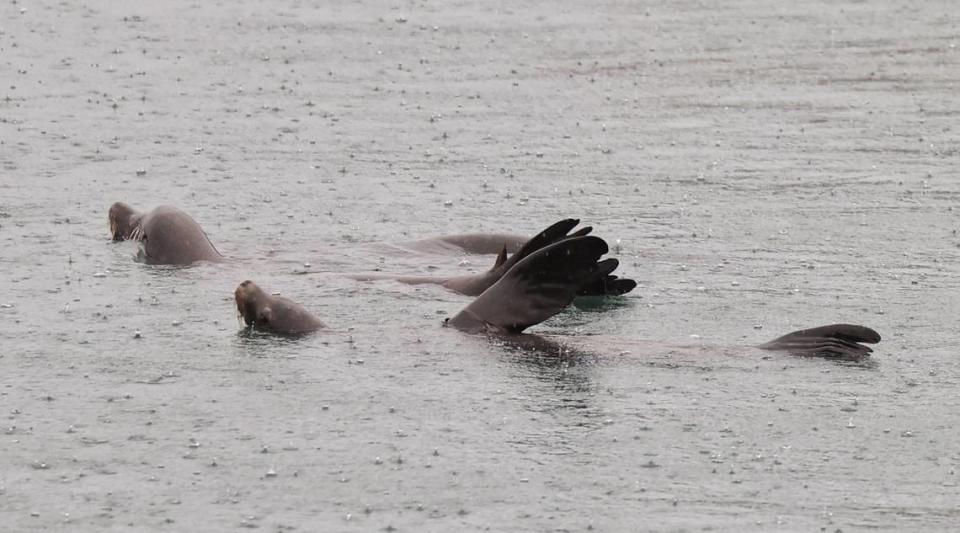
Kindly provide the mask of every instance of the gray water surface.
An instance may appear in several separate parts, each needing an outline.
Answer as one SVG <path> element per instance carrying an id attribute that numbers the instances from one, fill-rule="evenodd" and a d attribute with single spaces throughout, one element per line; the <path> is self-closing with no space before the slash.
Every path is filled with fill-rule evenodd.
<path id="1" fill-rule="evenodd" d="M 391 2 L 20 2 L 0 4 L 0 512 L 3 530 L 292 531 L 949 531 L 960 523 L 957 311 L 960 307 L 958 131 L 960 74 L 958 15 L 952 2 Z M 581 218 L 609 241 L 625 275 L 640 282 L 634 293 L 605 303 L 583 302 L 533 330 L 558 342 L 564 354 L 521 349 L 440 326 L 470 300 L 435 287 L 351 281 L 336 273 L 373 271 L 444 276 L 486 269 L 494 258 L 402 253 L 391 244 L 441 234 L 482 231 L 531 234 L 566 216 Z M 143 209 L 171 203 L 194 215 L 230 262 L 181 269 L 134 263 L 135 244 L 109 242 L 106 212 L 115 200 Z M 240 333 L 231 291 L 246 278 L 306 305 L 332 327 L 330 332 L 294 341 Z M 795 329 L 834 322 L 865 323 L 885 336 L 871 361 L 853 365 L 766 353 L 748 347 Z"/>

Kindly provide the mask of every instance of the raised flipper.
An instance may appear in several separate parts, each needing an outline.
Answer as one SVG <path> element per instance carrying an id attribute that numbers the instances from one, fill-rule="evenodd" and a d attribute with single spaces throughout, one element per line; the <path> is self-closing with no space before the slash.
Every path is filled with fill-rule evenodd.
<path id="1" fill-rule="evenodd" d="M 568 233 L 579 223 L 579 219 L 566 219 L 555 223 L 526 242 L 514 255 L 503 261 L 503 252 L 499 255 L 494 267 L 487 275 L 492 276 L 502 275 L 525 257 L 540 249 L 565 239 L 588 235 L 593 230 L 589 225 L 573 233 Z M 582 296 L 617 295 L 625 294 L 636 288 L 636 282 L 630 279 L 623 279 L 609 274 L 603 275 L 597 274 L 594 278 L 585 283 L 578 294 Z"/>
<path id="2" fill-rule="evenodd" d="M 562 240 L 535 251 L 520 261 L 462 311 L 449 320 L 448 324 L 468 332 L 492 331 L 518 333 L 555 315 L 569 305 L 586 284 L 600 277 L 606 277 L 618 267 L 617 259 L 598 260 L 609 250 L 607 244 L 599 237 L 580 235 Z"/>
<path id="3" fill-rule="evenodd" d="M 476 296 L 480 294 L 494 283 L 515 265 L 528 256 L 536 251 L 566 239 L 586 236 L 593 230 L 589 225 L 572 233 L 568 233 L 580 222 L 576 219 L 564 219 L 552 225 L 529 240 L 515 253 L 508 258 L 506 245 L 499 253 L 493 267 L 483 274 L 451 278 L 442 284 L 449 289 L 468 296 Z M 636 282 L 630 279 L 618 278 L 618 276 L 597 274 L 594 278 L 584 283 L 578 295 L 585 296 L 616 295 L 626 294 L 636 287 Z"/>
<path id="4" fill-rule="evenodd" d="M 506 244 L 498 256 L 494 266 L 489 273 L 494 282 L 502 276 L 521 260 L 538 250 L 565 239 L 575 237 L 586 236 L 592 231 L 592 227 L 587 226 L 571 234 L 569 232 L 580 223 L 579 219 L 565 219 L 553 224 L 530 239 L 515 253 L 507 258 Z M 466 294 L 473 296 L 480 294 L 486 287 L 475 294 Z"/>
<path id="5" fill-rule="evenodd" d="M 441 284 L 448 289 L 469 296 L 478 296 L 495 283 L 516 264 L 534 252 L 561 240 L 573 237 L 585 236 L 592 231 L 591 227 L 582 228 L 576 232 L 569 234 L 572 229 L 580 223 L 578 219 L 565 219 L 553 224 L 524 243 L 517 252 L 507 257 L 507 243 L 504 243 L 503 247 L 497 256 L 494 266 L 488 271 L 481 274 L 455 277 L 445 281 Z"/>
<path id="6" fill-rule="evenodd" d="M 432 283 L 439 284 L 451 291 L 468 296 L 478 296 L 496 283 L 511 269 L 527 257 L 540 250 L 567 239 L 580 238 L 588 235 L 593 229 L 588 226 L 570 233 L 579 223 L 579 219 L 564 219 L 553 224 L 533 237 L 527 240 L 518 248 L 513 236 L 478 234 L 448 236 L 440 239 L 459 246 L 487 246 L 492 242 L 503 239 L 493 267 L 486 272 L 447 278 L 412 276 L 396 276 L 377 273 L 348 276 L 363 281 L 387 278 L 410 284 Z M 590 279 L 584 280 L 578 295 L 622 295 L 636 288 L 636 282 L 598 271 Z M 512 255 L 507 256 L 510 249 L 518 250 Z"/>
<path id="7" fill-rule="evenodd" d="M 882 339 L 876 331 L 864 326 L 845 324 L 834 324 L 792 332 L 756 347 L 766 350 L 787 351 L 794 355 L 823 357 L 850 360 L 859 360 L 868 356 L 874 350 L 860 343 L 876 344 Z"/>
<path id="8" fill-rule="evenodd" d="M 625 278 L 619 278 L 615 275 L 610 274 L 603 276 L 599 276 L 584 286 L 578 294 L 582 296 L 623 295 L 633 290 L 637 284 L 634 280 Z"/>

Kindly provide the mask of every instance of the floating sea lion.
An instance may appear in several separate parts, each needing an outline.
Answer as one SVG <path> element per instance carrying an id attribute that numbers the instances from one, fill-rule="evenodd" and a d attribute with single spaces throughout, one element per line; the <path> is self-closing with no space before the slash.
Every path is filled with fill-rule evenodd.
<path id="1" fill-rule="evenodd" d="M 582 289 L 610 276 L 619 264 L 614 258 L 599 260 L 608 250 L 606 243 L 598 237 L 578 235 L 560 241 L 537 251 L 516 264 L 458 315 L 447 323 L 465 331 L 496 331 L 517 333 L 558 313 L 570 304 Z M 296 303 L 288 299 L 268 295 L 249 279 L 240 284 L 234 293 L 238 311 L 246 325 L 256 329 L 283 334 L 294 335 L 312 332 L 323 327 L 322 322 Z"/>
<path id="2" fill-rule="evenodd" d="M 138 256 L 144 263 L 155 264 L 185 265 L 200 261 L 222 261 L 223 257 L 214 246 L 198 223 L 181 210 L 170 206 L 160 206 L 146 213 L 140 213 L 126 204 L 118 202 L 112 205 L 108 217 L 113 241 L 134 240 L 140 242 L 140 252 Z"/>
<path id="3" fill-rule="evenodd" d="M 252 281 L 248 280 L 241 283 L 236 289 L 234 294 L 238 312 L 246 325 L 255 330 L 293 336 L 301 335 L 313 332 L 326 327 L 321 321 L 302 306 L 284 297 L 269 295 Z"/>
<path id="4" fill-rule="evenodd" d="M 600 259 L 608 250 L 607 244 L 596 236 L 576 235 L 540 248 L 519 261 L 458 314 L 447 320 L 445 324 L 469 333 L 492 334 L 523 345 L 525 339 L 552 342 L 537 336 L 520 334 L 526 329 L 555 315 L 571 304 L 585 287 L 611 276 L 618 265 L 616 258 Z M 859 360 L 873 352 L 865 344 L 880 342 L 880 335 L 868 327 L 846 324 L 836 324 L 793 332 L 756 347 L 765 350 L 789 352 L 794 355 Z M 241 284 L 235 292 L 237 307 L 246 324 L 256 329 L 288 334 L 314 331 L 324 326 L 320 321 L 296 303 L 286 299 L 267 295 L 252 282 L 248 281 Z"/>
<path id="5" fill-rule="evenodd" d="M 492 244 L 497 244 L 499 251 L 493 267 L 484 273 L 451 277 L 407 276 L 397 276 L 378 273 L 351 275 L 353 279 L 364 281 L 379 279 L 390 279 L 410 284 L 438 284 L 452 291 L 469 296 L 478 296 L 498 281 L 501 277 L 522 260 L 537 251 L 563 240 L 586 236 L 593 230 L 588 226 L 570 234 L 579 223 L 578 219 L 564 219 L 552 225 L 532 238 L 524 240 L 523 244 L 518 246 L 521 237 L 492 234 L 475 234 L 441 237 L 435 240 L 446 243 L 457 243 L 456 246 L 476 252 L 492 250 Z M 631 291 L 636 286 L 636 282 L 607 273 L 606 275 L 593 277 L 590 282 L 581 286 L 578 295 L 620 295 Z M 517 250 L 508 256 L 510 249 Z M 430 241 L 417 241 L 422 243 Z"/>

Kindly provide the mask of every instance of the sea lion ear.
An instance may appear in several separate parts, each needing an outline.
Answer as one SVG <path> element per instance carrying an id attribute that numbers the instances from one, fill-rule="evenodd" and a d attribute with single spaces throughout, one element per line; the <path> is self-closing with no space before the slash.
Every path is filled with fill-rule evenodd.
<path id="1" fill-rule="evenodd" d="M 495 269 L 501 266 L 506 262 L 507 258 L 507 247 L 505 243 L 503 247 L 498 254 L 493 268 Z"/>

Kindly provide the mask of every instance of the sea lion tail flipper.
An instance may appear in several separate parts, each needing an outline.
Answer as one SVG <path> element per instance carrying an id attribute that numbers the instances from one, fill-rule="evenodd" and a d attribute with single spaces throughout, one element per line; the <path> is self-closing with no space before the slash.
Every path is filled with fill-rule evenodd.
<path id="1" fill-rule="evenodd" d="M 760 345 L 757 347 L 766 350 L 787 351 L 794 355 L 823 357 L 856 360 L 866 357 L 874 350 L 862 343 L 875 344 L 881 340 L 880 335 L 872 329 L 864 326 L 847 324 L 833 324 L 792 332 Z"/>
<path id="2" fill-rule="evenodd" d="M 580 236 L 565 239 L 535 251 L 515 265 L 495 283 L 458 314 L 448 321 L 450 325 L 469 332 L 477 332 L 490 329 L 503 332 L 518 333 L 557 314 L 570 304 L 584 285 L 597 277 L 606 277 L 619 265 L 615 259 L 599 260 L 609 250 L 606 242 L 596 236 Z"/>

